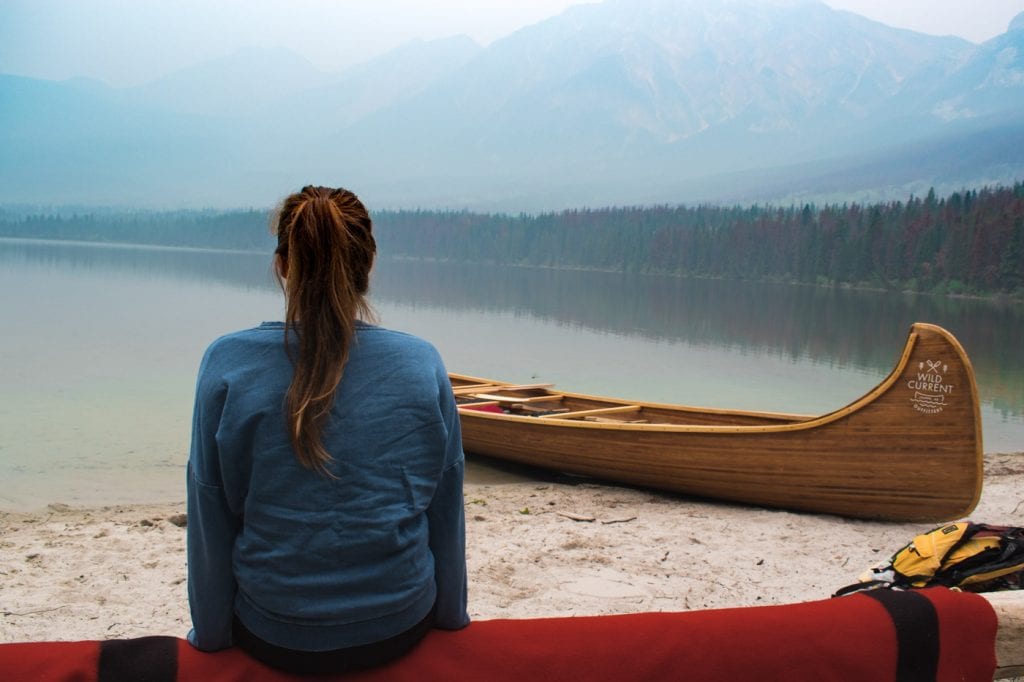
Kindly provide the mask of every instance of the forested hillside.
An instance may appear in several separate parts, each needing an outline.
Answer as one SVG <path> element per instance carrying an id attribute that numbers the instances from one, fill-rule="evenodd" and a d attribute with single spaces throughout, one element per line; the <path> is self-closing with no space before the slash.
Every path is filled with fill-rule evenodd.
<path id="1" fill-rule="evenodd" d="M 381 216 L 382 236 L 391 254 L 427 255 L 457 260 L 757 280 L 854 285 L 955 293 L 1021 293 L 1024 286 L 1024 183 L 1012 187 L 959 192 L 941 200 L 933 196 L 873 205 L 853 204 L 780 208 L 760 206 L 744 207 L 688 206 L 583 210 L 515 217 L 461 213 L 401 212 Z"/>
<path id="2" fill-rule="evenodd" d="M 668 206 L 588 209 L 520 216 L 432 211 L 383 211 L 373 215 L 381 255 L 486 263 L 830 285 L 847 285 L 939 293 L 1024 296 L 1024 183 L 1011 186 L 962 191 L 940 199 L 932 191 L 926 197 L 872 205 L 855 204 L 779 207 Z M 224 212 L 131 213 L 108 215 L 17 215 L 0 212 L 0 234 L 15 237 L 108 241 L 215 248 L 269 250 L 272 246 L 264 211 Z"/>

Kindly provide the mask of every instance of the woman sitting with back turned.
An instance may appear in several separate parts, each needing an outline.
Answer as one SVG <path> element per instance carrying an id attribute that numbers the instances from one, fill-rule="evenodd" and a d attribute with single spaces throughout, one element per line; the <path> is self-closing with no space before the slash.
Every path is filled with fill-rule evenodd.
<path id="1" fill-rule="evenodd" d="M 208 348 L 199 371 L 188 473 L 188 586 L 193 625 L 188 640 L 207 652 L 237 644 L 262 662 L 294 672 L 337 672 L 380 665 L 409 651 L 432 628 L 457 629 L 467 625 L 464 509 L 462 491 L 464 461 L 459 419 L 445 368 L 436 350 L 424 340 L 362 322 L 371 314 L 365 297 L 376 248 L 367 211 L 353 192 L 307 186 L 285 200 L 276 217 L 275 269 L 286 296 L 286 319 L 221 337 Z"/>

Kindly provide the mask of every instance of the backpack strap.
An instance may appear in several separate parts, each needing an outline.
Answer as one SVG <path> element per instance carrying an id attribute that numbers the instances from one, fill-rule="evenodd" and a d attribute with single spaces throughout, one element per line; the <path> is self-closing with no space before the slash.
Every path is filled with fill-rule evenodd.
<path id="1" fill-rule="evenodd" d="M 893 583 L 883 580 L 870 580 L 855 583 L 842 587 L 835 591 L 832 595 L 833 598 L 845 596 L 854 593 L 864 591 L 876 591 L 885 588 L 889 588 L 893 587 Z"/>
<path id="2" fill-rule="evenodd" d="M 967 527 L 959 539 L 948 547 L 946 551 L 939 560 L 939 567 L 943 566 L 949 556 L 959 549 L 977 534 L 978 532 L 987 528 L 984 524 L 977 524 L 966 520 Z"/>

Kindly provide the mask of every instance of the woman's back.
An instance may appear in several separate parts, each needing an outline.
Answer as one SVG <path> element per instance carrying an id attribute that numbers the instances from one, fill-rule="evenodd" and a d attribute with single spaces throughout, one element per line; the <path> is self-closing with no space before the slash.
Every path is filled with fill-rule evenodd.
<path id="1" fill-rule="evenodd" d="M 456 628 L 467 624 L 462 495 L 463 458 L 458 416 L 445 368 L 436 350 L 424 340 L 355 320 L 344 349 L 343 371 L 328 400 L 295 400 L 296 359 L 309 354 L 304 321 L 271 322 L 217 339 L 208 349 L 199 372 L 189 473 L 189 586 L 194 628 L 190 641 L 204 650 L 230 646 L 238 619 L 247 632 L 272 645 L 302 652 L 346 649 L 384 640 L 419 624 L 429 612 L 437 627 Z M 317 419 L 316 443 L 323 453 L 313 464 L 296 453 L 305 444 L 295 433 Z"/>

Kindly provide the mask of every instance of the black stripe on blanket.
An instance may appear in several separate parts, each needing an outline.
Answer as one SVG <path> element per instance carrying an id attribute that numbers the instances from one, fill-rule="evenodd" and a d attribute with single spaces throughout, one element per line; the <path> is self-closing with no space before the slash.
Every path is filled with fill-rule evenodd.
<path id="1" fill-rule="evenodd" d="M 97 682 L 175 682 L 177 675 L 177 651 L 178 643 L 176 638 L 164 636 L 152 636 L 122 640 L 109 640 L 101 642 L 97 676 Z"/>
<path id="2" fill-rule="evenodd" d="M 896 631 L 898 651 L 896 682 L 935 682 L 938 671 L 939 643 L 939 630 L 938 615 L 932 602 L 922 595 L 912 591 L 894 591 L 886 589 L 874 589 L 861 593 L 876 600 L 884 606 L 893 621 Z"/>

